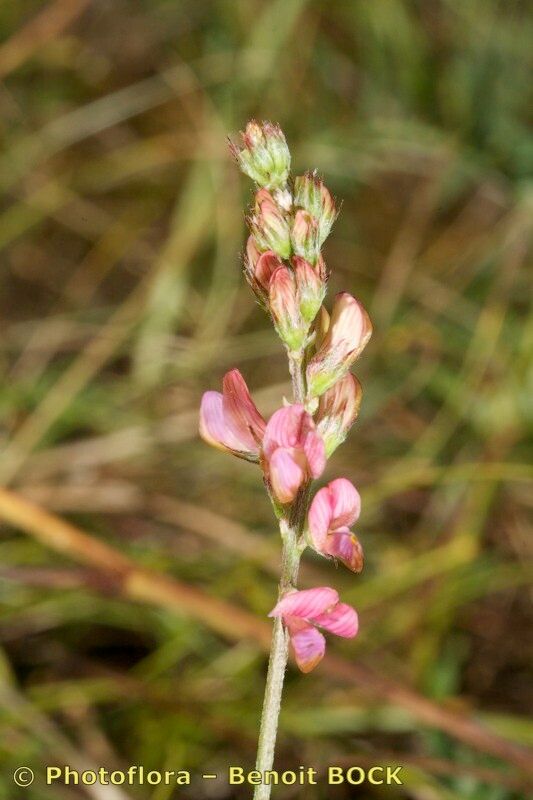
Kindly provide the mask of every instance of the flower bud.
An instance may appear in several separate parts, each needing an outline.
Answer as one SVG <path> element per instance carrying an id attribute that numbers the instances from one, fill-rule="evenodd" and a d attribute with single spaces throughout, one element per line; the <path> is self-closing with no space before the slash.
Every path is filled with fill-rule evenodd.
<path id="1" fill-rule="evenodd" d="M 259 123 L 253 120 L 247 124 L 246 129 L 241 135 L 243 143 L 242 149 L 230 142 L 230 148 L 241 170 L 260 186 L 267 189 L 275 189 L 284 187 L 288 178 L 290 167 L 290 153 L 284 135 L 279 126 L 268 122 Z"/>
<path id="2" fill-rule="evenodd" d="M 306 260 L 299 256 L 295 256 L 292 260 L 295 274 L 298 294 L 299 310 L 302 317 L 309 325 L 313 322 L 320 308 L 325 296 L 326 290 L 326 284 L 321 279 L 315 270 Z"/>
<path id="3" fill-rule="evenodd" d="M 372 333 L 372 327 L 370 319 L 364 308 L 354 297 L 345 292 L 337 295 L 334 305 L 328 330 L 318 351 L 307 366 L 307 385 L 311 397 L 319 397 L 344 376 L 366 345 Z"/>
<path id="4" fill-rule="evenodd" d="M 284 265 L 278 256 L 271 250 L 261 253 L 257 248 L 254 238 L 250 236 L 247 243 L 245 259 L 244 260 L 244 271 L 245 277 L 261 304 L 266 307 L 268 304 L 268 296 L 270 280 L 274 271 Z"/>
<path id="5" fill-rule="evenodd" d="M 294 273 L 288 267 L 282 266 L 275 271 L 271 278 L 269 290 L 270 310 L 276 331 L 289 350 L 296 351 L 301 349 L 305 341 L 308 325 L 301 316 L 299 305 L 298 289 Z"/>
<path id="6" fill-rule="evenodd" d="M 320 247 L 329 234 L 337 215 L 335 204 L 332 196 L 320 178 L 314 173 L 307 173 L 302 176 L 296 177 L 294 183 L 294 203 L 309 213 L 318 223 L 319 232 L 318 241 Z"/>
<path id="7" fill-rule="evenodd" d="M 348 373 L 320 397 L 317 417 L 318 421 L 318 430 L 324 441 L 328 458 L 345 439 L 359 412 L 362 398 L 362 388 L 360 383 L 354 375 Z"/>
<path id="8" fill-rule="evenodd" d="M 291 233 L 292 246 L 295 254 L 302 257 L 313 265 L 316 263 L 320 252 L 319 229 L 318 222 L 306 211 L 301 209 L 296 212 Z"/>
<path id="9" fill-rule="evenodd" d="M 269 192 L 265 189 L 260 189 L 256 196 L 254 213 L 249 220 L 249 224 L 259 250 L 263 251 L 270 250 L 282 258 L 289 258 L 291 251 L 290 230 L 284 215 L 277 205 Z"/>

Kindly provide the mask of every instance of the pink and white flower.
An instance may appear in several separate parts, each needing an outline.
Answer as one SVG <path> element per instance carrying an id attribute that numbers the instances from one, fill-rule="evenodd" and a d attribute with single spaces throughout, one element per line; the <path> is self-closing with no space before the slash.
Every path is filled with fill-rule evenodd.
<path id="1" fill-rule="evenodd" d="M 358 617 L 356 611 L 350 606 L 339 601 L 339 595 L 334 589 L 327 587 L 320 587 L 307 590 L 293 591 L 285 595 L 270 613 L 269 617 L 281 617 L 288 630 L 298 667 L 303 673 L 310 672 L 324 656 L 326 643 L 323 635 L 317 628 L 321 628 L 344 638 L 354 638 L 358 631 Z"/>
<path id="2" fill-rule="evenodd" d="M 283 504 L 292 502 L 301 486 L 310 478 L 318 478 L 322 473 L 326 463 L 326 456 L 324 442 L 316 430 L 315 424 L 310 414 L 298 403 L 281 408 L 274 413 L 267 424 L 263 441 L 263 451 L 265 463 L 265 470 L 275 496 Z"/>
<path id="3" fill-rule="evenodd" d="M 233 369 L 223 377 L 223 392 L 209 391 L 203 394 L 200 411 L 200 434 L 206 442 L 220 449 L 229 451 L 241 458 L 255 462 L 259 462 L 260 447 L 265 431 L 266 422 L 252 400 L 247 385 L 238 369 Z"/>
<path id="4" fill-rule="evenodd" d="M 357 538 L 349 528 L 358 520 L 361 507 L 360 495 L 350 481 L 342 477 L 331 482 L 316 493 L 310 507 L 308 518 L 310 536 L 315 550 L 325 556 L 339 559 L 350 569 L 355 572 L 361 572 L 363 565 L 363 553 L 362 548 Z"/>

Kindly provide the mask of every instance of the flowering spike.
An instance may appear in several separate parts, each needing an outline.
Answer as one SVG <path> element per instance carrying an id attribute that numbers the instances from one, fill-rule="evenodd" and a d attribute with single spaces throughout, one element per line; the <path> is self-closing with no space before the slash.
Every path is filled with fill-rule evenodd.
<path id="1" fill-rule="evenodd" d="M 247 125 L 245 130 L 241 135 L 243 145 L 242 149 L 230 142 L 230 149 L 236 160 L 241 170 L 260 186 L 269 189 L 283 188 L 287 182 L 290 168 L 290 153 L 284 135 L 279 126 L 268 122 L 259 123 L 252 119 Z"/>
<path id="2" fill-rule="evenodd" d="M 320 397 L 318 412 L 318 429 L 325 443 L 328 458 L 345 439 L 351 427 L 357 418 L 362 400 L 362 387 L 357 378 L 352 373 L 348 373 Z"/>
<path id="3" fill-rule="evenodd" d="M 307 377 L 309 393 L 313 397 L 318 397 L 330 388 L 345 375 L 351 365 L 360 354 L 366 345 L 372 333 L 372 326 L 369 316 L 359 301 L 344 291 L 336 296 L 328 330 L 318 351 L 312 359 L 307 368 Z"/>
<path id="4" fill-rule="evenodd" d="M 305 210 L 317 221 L 319 230 L 318 239 L 320 248 L 329 234 L 337 215 L 335 203 L 331 194 L 320 178 L 314 173 L 307 173 L 302 176 L 296 177 L 294 183 L 294 204 Z"/>
<path id="5" fill-rule="evenodd" d="M 239 370 L 232 370 L 223 378 L 223 392 L 206 392 L 201 401 L 200 434 L 211 444 L 259 464 L 280 528 L 283 543 L 281 586 L 295 587 L 301 555 L 307 543 L 326 558 L 338 559 L 356 573 L 363 567 L 363 548 L 350 529 L 360 514 L 360 497 L 353 484 L 341 477 L 317 491 L 308 509 L 309 488 L 312 480 L 320 477 L 331 454 L 345 438 L 358 413 L 361 400 L 361 384 L 348 370 L 371 336 L 372 328 L 367 312 L 355 298 L 345 292 L 337 295 L 330 318 L 323 304 L 329 275 L 320 249 L 338 215 L 332 195 L 314 171 L 290 181 L 290 155 L 283 133 L 276 124 L 249 121 L 240 145 L 229 144 L 239 167 L 257 183 L 254 206 L 247 221 L 250 229 L 244 262 L 244 275 L 262 306 L 268 311 L 287 350 L 293 387 L 293 401 L 284 400 L 267 424 L 255 406 Z M 257 771 L 268 772 L 272 768 L 276 729 L 287 657 L 284 635 L 279 637 L 280 623 L 288 633 L 299 669 L 309 673 L 325 655 L 326 641 L 322 630 L 350 639 L 358 633 L 358 617 L 353 607 L 341 602 L 336 591 L 326 586 L 307 590 L 287 590 L 269 615 L 280 619 L 273 639 L 257 759 Z"/>

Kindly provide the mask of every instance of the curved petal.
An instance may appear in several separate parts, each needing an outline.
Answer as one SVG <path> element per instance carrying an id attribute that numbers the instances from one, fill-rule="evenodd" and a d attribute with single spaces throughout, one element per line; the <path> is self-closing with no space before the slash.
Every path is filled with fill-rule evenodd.
<path id="1" fill-rule="evenodd" d="M 268 292 L 271 277 L 276 270 L 277 269 L 283 266 L 283 263 L 279 258 L 272 250 L 268 250 L 260 255 L 255 266 L 255 277 L 264 289 Z"/>
<path id="2" fill-rule="evenodd" d="M 341 528 L 328 535 L 324 549 L 324 553 L 340 560 L 351 570 L 357 573 L 361 572 L 364 562 L 363 549 L 357 537 L 347 528 Z"/>
<path id="3" fill-rule="evenodd" d="M 304 450 L 307 460 L 309 472 L 312 477 L 317 479 L 322 473 L 326 464 L 326 454 L 324 442 L 319 434 L 314 431 L 310 431 L 305 438 L 304 446 Z"/>
<path id="4" fill-rule="evenodd" d="M 241 444 L 241 449 L 259 454 L 259 443 L 263 437 L 265 429 L 265 421 L 259 412 L 252 399 L 245 381 L 238 369 L 233 369 L 223 377 L 223 404 L 224 422 L 233 435 Z"/>
<path id="5" fill-rule="evenodd" d="M 272 455 L 269 461 L 269 476 L 273 491 L 277 499 L 282 503 L 288 503 L 293 500 L 305 478 L 305 472 L 293 457 L 289 449 L 285 448 L 277 448 Z"/>
<path id="6" fill-rule="evenodd" d="M 284 596 L 270 613 L 269 616 L 273 617 L 282 616 L 289 616 L 298 617 L 304 619 L 310 619 L 319 616 L 336 605 L 339 598 L 338 593 L 333 589 L 329 587 L 319 587 L 311 589 L 296 591 L 290 593 Z"/>
<path id="7" fill-rule="evenodd" d="M 314 547 L 318 550 L 322 551 L 325 546 L 331 520 L 331 507 L 328 487 L 324 487 L 315 494 L 310 507 L 308 517 L 309 528 Z"/>
<path id="8" fill-rule="evenodd" d="M 301 404 L 294 404 L 278 409 L 271 417 L 266 427 L 263 445 L 265 454 L 268 459 L 277 447 L 284 447 L 288 448 L 298 446 L 302 439 L 302 431 L 304 428 L 309 429 L 309 424 L 314 425 L 310 416 Z"/>
<path id="9" fill-rule="evenodd" d="M 328 484 L 331 512 L 331 521 L 329 527 L 331 531 L 343 526 L 350 526 L 355 523 L 360 514 L 361 504 L 361 499 L 359 493 L 350 481 L 344 478 L 339 478 L 332 481 Z"/>
<path id="10" fill-rule="evenodd" d="M 358 616 L 355 610 L 349 605 L 342 603 L 337 603 L 334 608 L 317 616 L 313 617 L 312 622 L 330 632 L 345 638 L 351 638 L 355 637 L 358 631 Z"/>
<path id="11" fill-rule="evenodd" d="M 335 297 L 327 339 L 330 346 L 342 345 L 346 353 L 359 354 L 365 347 L 372 333 L 372 325 L 368 314 L 361 303 L 347 292 L 341 292 Z"/>
<path id="12" fill-rule="evenodd" d="M 219 448 L 232 451 L 241 452 L 246 451 L 247 447 L 233 434 L 226 424 L 224 416 L 223 403 L 223 399 L 220 393 L 213 391 L 209 391 L 203 394 L 200 410 L 200 418 L 199 431 L 201 436 L 207 443 Z"/>
<path id="13" fill-rule="evenodd" d="M 325 653 L 326 642 L 324 636 L 313 626 L 298 619 L 286 621 L 297 665 L 302 672 L 307 673 L 311 671 L 322 659 Z"/>

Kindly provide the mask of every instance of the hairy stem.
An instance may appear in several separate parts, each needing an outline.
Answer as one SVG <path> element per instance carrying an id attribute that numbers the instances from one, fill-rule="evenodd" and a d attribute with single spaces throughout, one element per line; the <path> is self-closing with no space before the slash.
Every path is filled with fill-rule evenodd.
<path id="1" fill-rule="evenodd" d="M 291 376 L 293 389 L 294 399 L 295 403 L 304 404 L 306 392 L 305 383 L 305 373 L 303 365 L 304 361 L 304 355 L 303 351 L 299 351 L 289 353 L 289 368 Z"/>
<path id="2" fill-rule="evenodd" d="M 260 727 L 256 764 L 256 769 L 262 773 L 272 769 L 274 757 L 283 686 L 289 651 L 289 637 L 281 618 L 276 618 L 274 624 L 266 684 Z M 289 589 L 296 588 L 301 552 L 299 546 L 299 538 L 304 527 L 307 508 L 308 488 L 306 485 L 298 494 L 288 511 L 288 516 L 280 519 L 280 530 L 283 542 L 281 575 L 278 590 L 278 599 L 284 596 Z M 295 402 L 305 403 L 305 378 L 303 362 L 303 352 L 289 354 L 289 365 L 292 381 Z M 263 783 L 255 787 L 253 800 L 269 800 L 271 793 L 271 786 Z"/>

